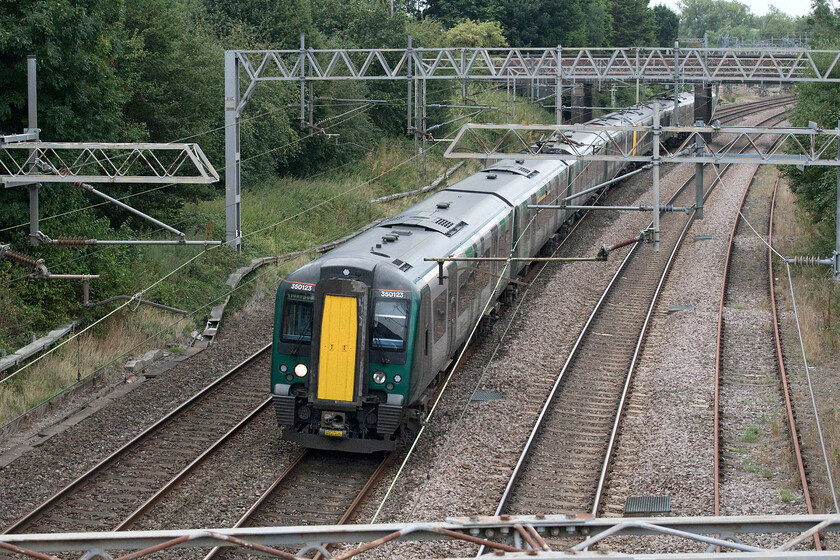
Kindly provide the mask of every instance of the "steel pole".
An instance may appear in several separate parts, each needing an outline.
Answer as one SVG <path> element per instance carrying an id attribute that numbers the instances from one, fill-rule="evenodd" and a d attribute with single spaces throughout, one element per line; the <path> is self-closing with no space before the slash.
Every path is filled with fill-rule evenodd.
<path id="1" fill-rule="evenodd" d="M 412 38 L 409 34 L 408 39 L 408 45 L 406 53 L 407 83 L 407 134 L 412 134 L 412 98 L 413 94 L 412 90 L 413 64 L 413 57 Z"/>
<path id="2" fill-rule="evenodd" d="M 25 132 L 36 133 L 36 141 L 39 140 L 39 135 L 37 119 L 37 68 L 35 55 L 29 55 L 27 59 L 28 110 L 28 128 Z M 39 193 L 40 183 L 35 183 L 29 185 L 30 241 L 30 246 L 37 246 L 40 244 L 38 236 L 39 230 Z M 30 165 L 30 171 L 34 173 L 37 169 L 35 161 L 35 149 L 29 151 Z"/>
<path id="3" fill-rule="evenodd" d="M 674 116 L 673 123 L 677 126 L 679 126 L 679 113 L 678 109 L 679 103 L 679 41 L 675 41 L 674 60 L 674 110 L 673 112 Z"/>
<path id="4" fill-rule="evenodd" d="M 239 82 L 239 63 L 236 51 L 225 51 L 225 143 L 226 219 L 226 243 L 237 251 L 241 251 L 241 235 L 240 148 L 240 122 L 239 103 L 240 99 Z"/>
<path id="5" fill-rule="evenodd" d="M 555 89 L 555 119 L 557 125 L 562 124 L 562 56 L 561 45 L 558 45 L 556 49 L 556 66 Z"/>
<path id="6" fill-rule="evenodd" d="M 696 219 L 703 220 L 704 196 L 704 164 L 698 162 L 695 167 L 695 182 L 696 186 L 695 193 L 695 199 Z M 701 133 L 695 133 L 695 148 L 697 157 L 702 157 L 704 150 L 704 145 Z M 697 121 L 694 126 L 704 126 L 704 123 Z"/>
<path id="7" fill-rule="evenodd" d="M 659 159 L 660 151 L 659 141 L 661 132 L 660 127 L 660 111 L 661 105 L 659 101 L 655 101 L 653 105 L 654 106 L 653 127 L 653 159 L 652 163 L 653 167 L 652 171 L 653 179 L 653 231 L 654 251 L 659 252 L 659 233 L 660 179 Z"/>
<path id="8" fill-rule="evenodd" d="M 840 283 L 840 167 L 837 167 L 837 174 L 836 207 L 835 215 L 836 225 L 836 241 L 834 254 L 833 256 L 835 281 Z M 840 160 L 840 138 L 838 138 L 838 160 Z M 840 129 L 840 120 L 838 120 L 838 129 Z"/>
<path id="9" fill-rule="evenodd" d="M 300 33 L 300 59 L 301 63 L 299 73 L 300 71 L 300 118 L 299 116 L 301 130 L 305 130 L 305 107 L 306 103 L 305 92 L 306 82 L 305 75 L 306 71 L 305 46 L 305 33 Z"/>

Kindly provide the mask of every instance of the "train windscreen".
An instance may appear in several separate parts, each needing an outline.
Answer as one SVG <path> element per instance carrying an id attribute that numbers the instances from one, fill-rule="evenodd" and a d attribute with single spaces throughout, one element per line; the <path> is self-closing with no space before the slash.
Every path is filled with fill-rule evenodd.
<path id="1" fill-rule="evenodd" d="M 409 300 L 377 300 L 374 307 L 374 313 L 372 347 L 376 349 L 387 351 L 403 351 L 405 347 L 405 342 L 408 326 Z"/>
<path id="2" fill-rule="evenodd" d="M 302 294 L 290 292 L 286 294 L 286 299 L 284 305 L 281 337 L 283 342 L 300 343 L 309 343 L 311 340 L 313 304 L 314 296 L 310 294 Z"/>

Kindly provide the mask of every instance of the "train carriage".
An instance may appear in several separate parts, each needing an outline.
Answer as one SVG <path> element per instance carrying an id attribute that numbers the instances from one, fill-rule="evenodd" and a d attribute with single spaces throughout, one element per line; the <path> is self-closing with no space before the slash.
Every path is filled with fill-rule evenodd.
<path id="1" fill-rule="evenodd" d="M 524 269 L 526 263 L 447 262 L 441 282 L 438 264 L 422 260 L 426 257 L 532 257 L 575 215 L 567 210 L 537 212 L 530 205 L 558 203 L 560 199 L 612 178 L 621 170 L 621 163 L 548 160 L 502 160 L 445 189 L 336 248 L 286 277 L 277 292 L 270 386 L 278 423 L 283 429 L 283 437 L 307 447 L 367 453 L 392 450 L 412 438 L 419 429 L 441 372 L 468 340 L 478 320 L 504 292 L 509 282 Z M 652 123 L 653 109 L 643 105 L 635 110 L 605 116 L 597 122 L 639 125 Z M 569 136 L 575 151 L 600 151 L 607 142 L 606 135 L 580 131 Z M 612 136 L 629 150 L 650 151 L 650 136 L 632 134 Z M 685 95 L 678 105 L 681 123 L 691 109 L 693 98 Z M 670 122 L 674 103 L 663 103 L 663 126 Z M 555 142 L 551 150 L 571 152 L 571 145 Z"/>

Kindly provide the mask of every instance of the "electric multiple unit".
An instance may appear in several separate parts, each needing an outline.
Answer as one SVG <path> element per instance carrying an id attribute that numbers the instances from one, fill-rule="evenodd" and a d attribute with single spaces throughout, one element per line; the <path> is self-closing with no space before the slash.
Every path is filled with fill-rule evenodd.
<path id="1" fill-rule="evenodd" d="M 441 280 L 437 263 L 423 261 L 427 257 L 533 257 L 560 230 L 576 218 L 571 210 L 531 210 L 528 205 L 557 203 L 560 199 L 612 178 L 622 171 L 623 163 L 537 160 L 503 160 L 437 193 L 288 275 L 278 288 L 271 372 L 271 388 L 278 424 L 284 428 L 283 437 L 306 447 L 368 453 L 392 450 L 412 439 L 419 429 L 443 371 L 472 334 L 478 321 L 495 309 L 495 302 L 509 291 L 509 281 L 521 273 L 526 263 L 482 262 L 447 262 Z M 651 125 L 653 108 L 645 104 L 626 112 L 611 114 L 592 122 L 603 124 Z M 576 150 L 600 151 L 608 148 L 605 135 L 580 132 L 570 136 Z M 651 135 L 624 133 L 612 136 L 625 147 L 643 154 L 651 150 Z M 685 94 L 679 100 L 680 122 L 692 122 L 693 96 Z M 662 103 L 662 126 L 672 121 L 674 102 Z M 555 141 L 551 150 L 571 151 L 570 146 Z"/>

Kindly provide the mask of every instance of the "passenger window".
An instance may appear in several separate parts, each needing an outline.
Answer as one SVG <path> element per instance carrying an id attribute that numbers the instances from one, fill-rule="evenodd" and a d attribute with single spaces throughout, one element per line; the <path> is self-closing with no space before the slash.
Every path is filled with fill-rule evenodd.
<path id="1" fill-rule="evenodd" d="M 447 312 L 447 292 L 444 291 L 436 297 L 433 307 L 434 338 L 435 344 L 444 336 L 447 331 L 447 322 L 446 318 Z"/>
<path id="2" fill-rule="evenodd" d="M 372 347 L 376 349 L 388 351 L 403 351 L 405 347 L 405 342 L 408 326 L 409 300 L 380 300 L 375 303 L 374 310 L 373 332 Z"/>
<path id="3" fill-rule="evenodd" d="M 311 339 L 313 302 L 314 296 L 310 294 L 302 294 L 291 292 L 286 294 L 286 298 L 284 303 L 281 336 L 282 342 L 301 343 L 309 344 Z"/>
<path id="4" fill-rule="evenodd" d="M 478 263 L 468 263 L 466 268 L 463 267 L 459 269 L 458 276 L 457 315 L 460 316 L 468 310 L 474 298 L 476 289 L 475 282 L 472 281 L 475 272 L 470 268 Z"/>

